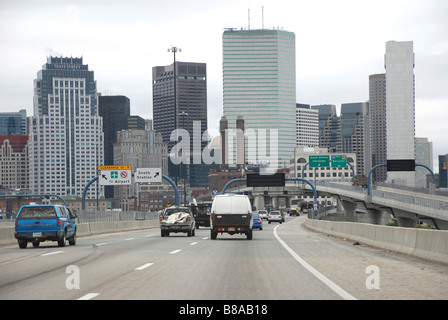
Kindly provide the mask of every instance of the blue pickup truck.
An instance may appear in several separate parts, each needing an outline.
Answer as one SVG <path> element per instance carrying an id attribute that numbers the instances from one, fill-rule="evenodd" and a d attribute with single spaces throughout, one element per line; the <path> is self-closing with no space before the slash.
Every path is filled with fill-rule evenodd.
<path id="1" fill-rule="evenodd" d="M 41 242 L 46 241 L 57 241 L 59 247 L 65 246 L 67 239 L 70 245 L 76 245 L 76 215 L 72 214 L 66 206 L 60 205 L 26 205 L 21 207 L 16 217 L 15 224 L 15 237 L 18 241 L 19 248 L 26 248 L 29 241 L 37 248 Z"/>

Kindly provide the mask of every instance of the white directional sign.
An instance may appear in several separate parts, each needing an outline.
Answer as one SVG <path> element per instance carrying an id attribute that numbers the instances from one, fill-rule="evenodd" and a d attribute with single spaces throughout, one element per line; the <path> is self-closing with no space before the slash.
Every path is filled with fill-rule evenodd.
<path id="1" fill-rule="evenodd" d="M 135 174 L 135 182 L 148 183 L 158 183 L 162 182 L 162 172 L 161 168 L 137 168 Z"/>
<path id="2" fill-rule="evenodd" d="M 99 174 L 99 185 L 130 185 L 132 182 L 131 176 L 132 176 L 131 170 L 131 166 L 99 166 L 100 173 Z"/>

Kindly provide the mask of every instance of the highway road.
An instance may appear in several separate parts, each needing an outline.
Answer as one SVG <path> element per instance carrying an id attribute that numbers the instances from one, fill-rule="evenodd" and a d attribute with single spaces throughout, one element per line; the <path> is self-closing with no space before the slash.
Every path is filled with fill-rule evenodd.
<path id="1" fill-rule="evenodd" d="M 18 245 L 0 248 L 0 300 L 25 299 L 56 299 L 69 300 L 86 299 L 104 300 L 141 299 L 160 300 L 280 300 L 314 299 L 325 300 L 354 299 L 365 300 L 388 299 L 448 299 L 448 266 L 430 262 L 360 244 L 355 246 L 352 240 L 336 238 L 308 230 L 302 224 L 306 217 L 286 217 L 286 222 L 282 224 L 264 222 L 263 230 L 256 230 L 251 241 L 240 235 L 219 235 L 217 240 L 210 240 L 210 231 L 204 227 L 196 231 L 196 236 L 188 237 L 184 234 L 175 234 L 162 238 L 158 229 L 110 234 L 79 238 L 75 246 L 58 247 L 54 242 L 43 243 L 39 248 L 18 249 Z"/>

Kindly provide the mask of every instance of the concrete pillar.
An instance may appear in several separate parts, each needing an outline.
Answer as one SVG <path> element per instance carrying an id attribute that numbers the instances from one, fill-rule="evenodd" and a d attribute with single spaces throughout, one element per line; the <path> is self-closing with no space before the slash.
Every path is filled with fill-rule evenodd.
<path id="1" fill-rule="evenodd" d="M 349 201 L 342 200 L 342 205 L 344 209 L 345 213 L 346 221 L 356 222 L 357 220 L 356 213 L 356 209 L 358 205 L 359 204 Z"/>
<path id="2" fill-rule="evenodd" d="M 277 210 L 278 208 L 278 197 L 274 196 L 272 196 L 272 209 Z"/>
<path id="3" fill-rule="evenodd" d="M 254 205 L 257 209 L 258 210 L 263 210 L 265 208 L 264 195 L 256 195 L 254 198 Z"/>
<path id="4" fill-rule="evenodd" d="M 371 209 L 366 209 L 368 221 L 367 222 L 369 223 L 378 225 L 381 224 L 382 219 L 383 211 L 382 211 L 378 209 L 370 208 Z"/>
<path id="5" fill-rule="evenodd" d="M 289 209 L 291 206 L 291 201 L 292 197 L 286 196 L 288 197 L 285 197 L 286 204 L 286 208 Z"/>
<path id="6" fill-rule="evenodd" d="M 394 213 L 397 220 L 398 226 L 400 227 L 415 228 L 417 223 L 416 215 L 413 213 L 408 212 L 396 209 L 394 209 Z"/>

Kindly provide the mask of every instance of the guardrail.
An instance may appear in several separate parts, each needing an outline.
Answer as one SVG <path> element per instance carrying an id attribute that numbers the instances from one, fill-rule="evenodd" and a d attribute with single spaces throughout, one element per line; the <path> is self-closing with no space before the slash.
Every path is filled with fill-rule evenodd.
<path id="1" fill-rule="evenodd" d="M 348 222 L 342 222 L 306 219 L 305 226 L 308 228 L 338 237 L 350 239 L 358 242 L 376 247 L 394 251 L 432 261 L 448 264 L 448 242 L 446 241 L 448 234 L 448 230 L 433 230 L 413 228 L 406 228 L 376 225 L 364 223 Z"/>

